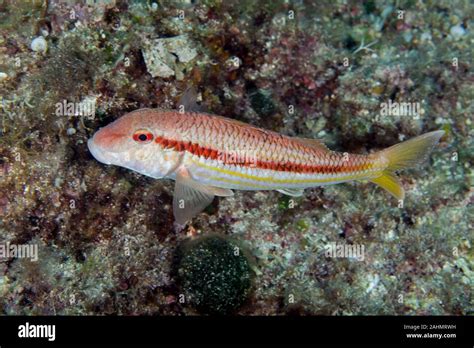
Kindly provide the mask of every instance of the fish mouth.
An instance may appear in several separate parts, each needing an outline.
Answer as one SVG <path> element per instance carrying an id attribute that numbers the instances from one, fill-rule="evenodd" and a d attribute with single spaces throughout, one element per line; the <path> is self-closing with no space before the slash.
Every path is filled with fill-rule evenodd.
<path id="1" fill-rule="evenodd" d="M 128 154 L 112 152 L 105 150 L 95 142 L 94 137 L 87 140 L 87 145 L 89 150 L 93 157 L 98 161 L 104 164 L 109 165 L 115 165 L 129 169 L 153 177 L 158 177 L 148 173 L 144 173 L 144 164 L 137 161 L 130 160 Z"/>
<path id="2" fill-rule="evenodd" d="M 106 152 L 105 152 L 95 143 L 93 138 L 92 138 L 87 141 L 88 148 L 93 157 L 100 162 L 108 165 L 112 164 L 110 157 L 109 155 L 108 157 Z"/>

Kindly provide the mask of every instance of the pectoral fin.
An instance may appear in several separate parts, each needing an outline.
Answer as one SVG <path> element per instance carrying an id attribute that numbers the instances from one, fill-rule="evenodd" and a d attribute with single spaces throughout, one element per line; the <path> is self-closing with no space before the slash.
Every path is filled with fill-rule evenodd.
<path id="1" fill-rule="evenodd" d="M 299 197 L 303 195 L 303 189 L 295 189 L 287 188 L 285 189 L 278 189 L 277 191 L 286 195 L 294 197 Z"/>
<path id="2" fill-rule="evenodd" d="M 181 184 L 177 181 L 175 187 L 173 201 L 173 211 L 175 219 L 178 224 L 184 225 L 188 221 L 198 214 L 209 205 L 213 201 L 214 195 L 207 194 L 196 190 L 188 186 Z"/>
<path id="3" fill-rule="evenodd" d="M 173 211 L 175 219 L 178 224 L 184 224 L 195 216 L 208 206 L 213 200 L 214 196 L 233 196 L 233 191 L 228 189 L 204 185 L 194 180 L 191 176 L 186 168 L 182 167 L 177 170 L 176 181 L 173 200 Z"/>

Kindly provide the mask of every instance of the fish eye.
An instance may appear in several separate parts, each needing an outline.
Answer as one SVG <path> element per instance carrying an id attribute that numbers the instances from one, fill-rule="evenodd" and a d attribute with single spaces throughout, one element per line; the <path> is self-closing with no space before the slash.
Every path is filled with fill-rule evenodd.
<path id="1" fill-rule="evenodd" d="M 133 135 L 133 140 L 139 143 L 143 143 L 142 144 L 148 143 L 154 139 L 153 134 L 147 130 L 141 129 L 142 130 L 137 130 Z"/>

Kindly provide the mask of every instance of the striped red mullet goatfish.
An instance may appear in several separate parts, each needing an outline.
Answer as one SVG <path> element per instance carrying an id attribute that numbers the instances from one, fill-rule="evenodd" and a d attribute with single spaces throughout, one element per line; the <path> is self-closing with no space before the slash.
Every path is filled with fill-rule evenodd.
<path id="1" fill-rule="evenodd" d="M 318 140 L 292 137 L 283 135 L 234 120 L 204 113 L 168 111 L 153 109 L 141 109 L 127 114 L 96 132 L 88 142 L 88 147 L 95 158 L 102 163 L 121 166 L 154 178 L 170 178 L 176 181 L 173 202 L 173 209 L 176 222 L 183 224 L 200 212 L 217 196 L 233 196 L 233 190 L 275 190 L 291 196 L 300 196 L 306 188 L 358 180 L 368 180 L 382 187 L 401 201 L 404 197 L 404 191 L 394 172 L 400 170 L 413 167 L 425 160 L 432 149 L 443 135 L 444 131 L 430 132 L 372 154 L 362 155 L 333 152 Z"/>

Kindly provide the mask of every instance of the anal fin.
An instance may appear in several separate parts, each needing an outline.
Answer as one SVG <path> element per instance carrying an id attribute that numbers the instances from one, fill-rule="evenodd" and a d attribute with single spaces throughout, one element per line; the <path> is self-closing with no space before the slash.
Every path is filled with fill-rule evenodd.
<path id="1" fill-rule="evenodd" d="M 277 191 L 286 195 L 294 197 L 299 197 L 303 195 L 303 193 L 304 189 L 294 188 L 287 188 L 283 189 L 278 189 Z"/>

